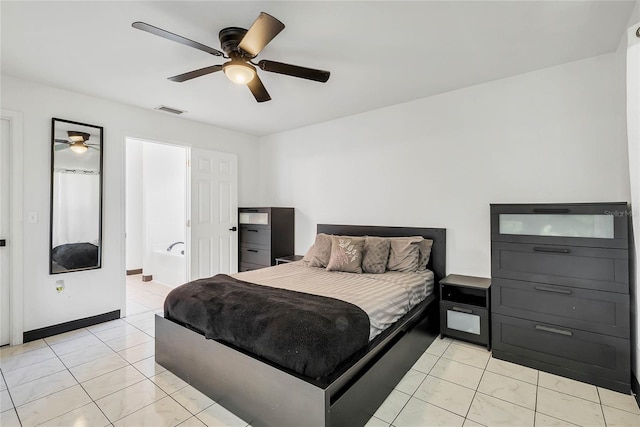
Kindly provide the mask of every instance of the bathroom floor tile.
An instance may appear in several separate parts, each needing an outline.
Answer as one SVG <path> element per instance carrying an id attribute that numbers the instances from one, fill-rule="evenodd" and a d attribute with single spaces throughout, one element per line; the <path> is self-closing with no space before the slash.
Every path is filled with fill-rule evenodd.
<path id="1" fill-rule="evenodd" d="M 541 413 L 536 411 L 535 418 L 535 427 L 575 427 L 576 425 L 565 421 L 557 419 Z"/>
<path id="2" fill-rule="evenodd" d="M 87 328 L 90 332 L 94 333 L 110 329 L 121 325 L 125 323 L 123 319 L 116 319 L 114 320 L 101 323 L 91 326 L 87 327 Z"/>
<path id="3" fill-rule="evenodd" d="M 51 345 L 51 349 L 59 356 L 75 352 L 84 350 L 85 348 L 100 344 L 102 344 L 100 340 L 92 334 L 88 333 L 90 334 L 67 340 Z"/>
<path id="4" fill-rule="evenodd" d="M 91 334 L 86 328 L 82 328 L 49 337 L 44 338 L 44 341 L 50 346 L 61 342 L 77 338 L 84 336 L 87 336 Z"/>
<path id="5" fill-rule="evenodd" d="M 32 351 L 40 348 L 48 346 L 42 338 L 38 340 L 23 344 L 14 346 L 7 346 L 0 348 L 0 362 L 3 364 L 6 358 L 20 354 Z"/>
<path id="6" fill-rule="evenodd" d="M 17 369 L 26 367 L 56 357 L 56 355 L 49 346 L 45 343 L 43 347 L 39 347 L 30 351 L 20 352 L 7 352 L 8 356 L 1 361 L 2 371 L 4 373 Z"/>
<path id="7" fill-rule="evenodd" d="M 105 342 L 126 336 L 126 335 L 134 333 L 139 332 L 138 328 L 125 322 L 121 324 L 112 328 L 94 332 L 94 335 L 102 341 Z"/>
<path id="8" fill-rule="evenodd" d="M 119 352 L 124 350 L 153 340 L 153 337 L 146 334 L 139 330 L 112 340 L 106 341 L 106 344 L 115 351 Z"/>
<path id="9" fill-rule="evenodd" d="M 9 410 L 13 408 L 15 406 L 14 405 L 8 390 L 3 390 L 1 391 L 0 392 L 0 412 L 4 412 Z"/>
<path id="10" fill-rule="evenodd" d="M 192 417 L 183 422 L 178 425 L 178 427 L 208 427 L 202 421 L 195 416 L 192 416 Z"/>
<path id="11" fill-rule="evenodd" d="M 579 425 L 600 426 L 605 426 L 601 405 L 584 399 L 547 389 L 542 387 L 538 387 L 537 401 L 536 410 L 543 414 Z"/>
<path id="12" fill-rule="evenodd" d="M 392 424 L 396 427 L 434 426 L 453 427 L 462 427 L 465 418 L 431 404 L 412 397 Z"/>
<path id="13" fill-rule="evenodd" d="M 11 409 L 0 413 L 0 425 L 4 427 L 21 427 L 19 419 L 15 409 Z"/>
<path id="14" fill-rule="evenodd" d="M 371 417 L 365 425 L 364 427 L 390 427 L 390 424 L 384 421 L 379 419 L 374 416 L 375 417 Z"/>

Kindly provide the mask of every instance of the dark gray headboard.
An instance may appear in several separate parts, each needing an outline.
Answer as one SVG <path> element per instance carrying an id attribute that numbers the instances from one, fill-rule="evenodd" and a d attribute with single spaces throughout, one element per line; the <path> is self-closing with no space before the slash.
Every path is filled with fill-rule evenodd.
<path id="1" fill-rule="evenodd" d="M 425 238 L 433 240 L 432 250 L 428 268 L 433 271 L 436 277 L 436 284 L 446 276 L 446 229 L 442 228 L 423 228 L 401 227 L 368 226 L 352 225 L 317 224 L 317 233 L 341 235 L 362 236 L 398 237 L 413 236 L 421 236 Z"/>

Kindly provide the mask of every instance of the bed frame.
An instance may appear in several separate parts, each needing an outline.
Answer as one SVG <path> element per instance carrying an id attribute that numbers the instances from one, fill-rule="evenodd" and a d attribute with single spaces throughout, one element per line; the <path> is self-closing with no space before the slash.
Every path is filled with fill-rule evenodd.
<path id="1" fill-rule="evenodd" d="M 294 427 L 309 426 L 318 427 L 363 426 L 370 418 L 406 373 L 439 333 L 438 296 L 438 282 L 445 276 L 446 262 L 446 230 L 438 228 L 421 228 L 333 225 L 318 224 L 318 233 L 360 236 L 368 235 L 390 237 L 419 235 L 434 240 L 429 268 L 435 273 L 434 293 L 397 322 L 398 323 L 375 339 L 362 357 L 343 366 L 335 375 L 323 381 L 313 380 L 282 369 L 239 350 L 214 340 L 208 340 L 202 335 L 156 314 L 155 360 L 160 364 L 241 418 L 253 427 Z"/>

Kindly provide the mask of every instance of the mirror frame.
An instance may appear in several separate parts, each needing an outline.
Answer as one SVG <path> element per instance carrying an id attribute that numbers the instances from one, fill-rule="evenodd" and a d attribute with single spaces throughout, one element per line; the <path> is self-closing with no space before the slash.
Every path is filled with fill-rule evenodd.
<path id="1" fill-rule="evenodd" d="M 72 272 L 99 269 L 102 267 L 102 233 L 103 201 L 103 172 L 104 127 L 79 122 L 56 118 L 52 118 L 51 133 L 51 138 L 50 142 L 51 148 L 50 179 L 50 194 L 49 249 L 49 274 L 60 274 Z M 54 189 L 56 130 L 56 124 L 63 123 L 67 125 L 81 126 L 95 129 L 95 133 L 99 134 L 98 142 L 99 144 L 99 166 L 98 213 L 97 264 L 94 266 L 66 269 L 59 271 L 54 271 L 53 249 L 54 219 Z M 94 140 L 92 131 L 92 136 L 91 140 Z"/>

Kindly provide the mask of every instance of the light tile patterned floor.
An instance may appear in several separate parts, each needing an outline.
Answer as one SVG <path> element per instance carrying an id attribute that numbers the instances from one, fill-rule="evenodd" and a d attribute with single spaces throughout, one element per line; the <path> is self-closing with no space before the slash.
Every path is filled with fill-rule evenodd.
<path id="1" fill-rule="evenodd" d="M 154 314 L 160 310 L 164 296 L 171 289 L 152 282 L 140 283 L 135 277 L 128 280 L 129 298 L 126 305 L 131 309 L 128 317 L 13 347 L 5 347 L 0 350 L 0 425 L 4 427 L 17 426 L 187 426 L 233 426 L 246 427 L 247 423 L 154 362 Z M 495 359 L 482 347 L 444 338 L 436 340 L 407 374 L 370 420 L 366 427 L 483 426 L 640 426 L 640 411 L 633 397 Z"/>

